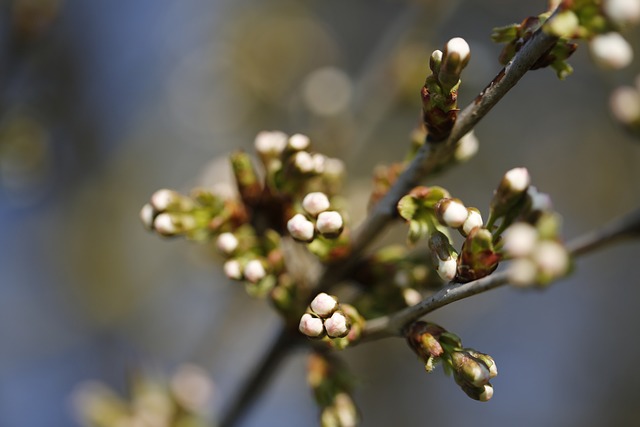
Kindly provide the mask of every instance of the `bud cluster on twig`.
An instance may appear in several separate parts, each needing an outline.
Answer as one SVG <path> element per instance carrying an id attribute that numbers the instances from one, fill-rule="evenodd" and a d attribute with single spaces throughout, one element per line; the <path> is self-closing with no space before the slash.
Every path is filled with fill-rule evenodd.
<path id="1" fill-rule="evenodd" d="M 358 339 L 364 325 L 364 320 L 353 306 L 346 304 L 339 304 L 337 297 L 324 293 L 320 293 L 313 299 L 308 308 L 307 312 L 302 315 L 299 324 L 299 331 L 308 337 L 317 339 L 324 338 L 328 339 L 335 348 L 343 348 L 350 343 Z"/>
<path id="2" fill-rule="evenodd" d="M 493 395 L 493 388 L 489 381 L 498 375 L 497 368 L 494 360 L 488 355 L 469 348 L 463 348 L 461 340 L 458 336 L 433 323 L 418 321 L 410 326 L 406 333 L 407 342 L 424 364 L 426 372 L 432 372 L 438 363 L 442 363 L 446 374 L 453 374 L 455 381 L 467 395 L 473 399 L 485 402 L 491 399 Z"/>
<path id="3" fill-rule="evenodd" d="M 423 120 L 427 133 L 427 139 L 432 142 L 442 141 L 447 138 L 455 122 L 459 110 L 457 104 L 458 88 L 461 82 L 460 78 L 462 71 L 468 64 L 470 57 L 470 47 L 463 38 L 457 37 L 446 42 L 443 50 L 436 50 L 431 54 L 429 66 L 432 73 L 427 77 L 421 92 L 423 111 Z"/>

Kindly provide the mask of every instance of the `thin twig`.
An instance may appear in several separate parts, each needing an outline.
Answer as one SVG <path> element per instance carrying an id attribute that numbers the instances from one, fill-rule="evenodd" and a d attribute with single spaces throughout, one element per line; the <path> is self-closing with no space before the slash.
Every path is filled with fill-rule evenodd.
<path id="1" fill-rule="evenodd" d="M 230 427 L 235 425 L 247 414 L 247 410 L 260 395 L 265 387 L 278 370 L 278 368 L 290 351 L 301 339 L 297 338 L 299 334 L 294 334 L 285 327 L 281 327 L 276 336 L 271 343 L 269 348 L 260 359 L 259 362 L 241 386 L 239 390 L 231 401 L 231 405 L 223 416 L 219 424 L 220 427 Z"/>
<path id="2" fill-rule="evenodd" d="M 485 277 L 478 280 L 462 284 L 452 284 L 417 304 L 390 315 L 368 321 L 363 332 L 362 340 L 366 341 L 393 336 L 402 336 L 403 331 L 406 326 L 433 311 L 449 304 L 504 285 L 508 283 L 508 278 L 506 270 Z M 623 237 L 640 237 L 640 208 L 624 217 L 614 220 L 598 229 L 589 232 L 570 241 L 566 246 L 573 256 L 579 256 L 603 247 Z"/>
<path id="3" fill-rule="evenodd" d="M 414 158 L 381 201 L 375 207 L 359 228 L 355 230 L 350 255 L 347 259 L 326 269 L 318 282 L 317 289 L 326 289 L 340 280 L 350 271 L 367 247 L 378 237 L 396 214 L 396 208 L 398 201 L 424 178 L 436 172 L 442 167 L 443 161 L 451 156 L 458 141 L 475 127 L 475 126 L 524 75 L 556 42 L 557 38 L 539 29 L 516 55 L 513 59 L 476 98 L 470 105 L 460 112 L 450 135 L 446 140 L 435 145 L 426 143 L 418 151 Z"/>

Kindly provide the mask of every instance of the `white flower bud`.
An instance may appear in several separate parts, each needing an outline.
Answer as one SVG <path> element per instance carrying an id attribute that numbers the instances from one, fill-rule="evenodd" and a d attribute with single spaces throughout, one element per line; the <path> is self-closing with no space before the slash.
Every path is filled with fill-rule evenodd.
<path id="1" fill-rule="evenodd" d="M 305 335 L 311 337 L 320 337 L 324 333 L 324 329 L 323 320 L 319 318 L 308 313 L 304 313 L 301 318 L 299 325 L 299 331 Z"/>
<path id="2" fill-rule="evenodd" d="M 620 122 L 627 125 L 631 124 L 635 122 L 640 122 L 640 88 L 638 89 L 631 87 L 619 87 L 611 94 L 610 101 L 610 107 L 615 118 Z"/>
<path id="3" fill-rule="evenodd" d="M 316 227 L 318 232 L 328 237 L 338 236 L 342 231 L 344 224 L 343 219 L 339 212 L 335 211 L 326 211 L 320 213 L 317 218 Z"/>
<path id="4" fill-rule="evenodd" d="M 287 228 L 291 236 L 296 240 L 304 242 L 309 242 L 313 240 L 315 232 L 314 224 L 310 221 L 302 214 L 297 214 L 287 222 Z"/>
<path id="5" fill-rule="evenodd" d="M 332 316 L 324 321 L 324 326 L 328 336 L 332 338 L 338 338 L 343 337 L 347 335 L 349 331 L 349 327 L 346 316 L 339 311 L 337 311 L 332 314 Z"/>
<path id="6" fill-rule="evenodd" d="M 313 163 L 313 169 L 315 173 L 319 174 L 323 174 L 325 170 L 325 165 L 327 158 L 327 157 L 321 154 L 317 153 L 316 153 L 312 155 Z"/>
<path id="7" fill-rule="evenodd" d="M 518 222 L 508 227 L 503 234 L 503 246 L 504 250 L 510 257 L 517 258 L 527 256 L 532 252 L 538 241 L 538 232 L 534 226 L 524 222 Z"/>
<path id="8" fill-rule="evenodd" d="M 315 167 L 314 160 L 310 153 L 305 151 L 301 151 L 296 153 L 294 157 L 293 162 L 295 166 L 300 172 L 305 173 L 309 173 L 313 172 Z"/>
<path id="9" fill-rule="evenodd" d="M 161 212 L 165 211 L 169 208 L 179 203 L 182 196 L 174 190 L 164 189 L 160 189 L 153 193 L 150 200 L 151 204 L 157 211 Z"/>
<path id="10" fill-rule="evenodd" d="M 439 220 L 445 225 L 454 228 L 462 227 L 468 216 L 468 212 L 466 207 L 460 202 L 454 199 L 441 199 L 436 206 L 436 210 Z"/>
<path id="11" fill-rule="evenodd" d="M 604 34 L 595 36 L 590 42 L 590 51 L 595 62 L 604 68 L 611 69 L 620 69 L 625 67 L 630 64 L 633 58 L 633 52 L 631 47 L 627 41 L 618 33 L 614 32 Z"/>
<path id="12" fill-rule="evenodd" d="M 419 291 L 413 288 L 404 288 L 402 291 L 403 298 L 407 306 L 413 306 L 417 304 L 422 301 L 422 296 Z"/>
<path id="13" fill-rule="evenodd" d="M 154 218 L 157 212 L 151 204 L 147 202 L 142 208 L 139 214 L 141 220 L 144 226 L 148 230 L 152 230 L 153 226 Z"/>
<path id="14" fill-rule="evenodd" d="M 438 259 L 438 265 L 436 269 L 438 274 L 443 280 L 448 281 L 452 281 L 455 277 L 457 273 L 457 261 L 453 256 L 443 261 L 443 260 Z"/>
<path id="15" fill-rule="evenodd" d="M 338 303 L 336 298 L 325 293 L 319 293 L 313 300 L 310 305 L 311 310 L 315 313 L 321 317 L 327 317 L 333 313 L 337 309 Z"/>
<path id="16" fill-rule="evenodd" d="M 299 151 L 306 150 L 310 145 L 310 138 L 307 136 L 299 133 L 291 136 L 288 141 L 288 147 L 295 151 Z"/>
<path id="17" fill-rule="evenodd" d="M 456 161 L 460 162 L 464 162 L 468 160 L 476 154 L 479 148 L 479 141 L 472 130 L 461 138 L 456 145 L 454 153 L 454 157 Z"/>
<path id="18" fill-rule="evenodd" d="M 352 399 L 347 393 L 342 392 L 337 394 L 334 399 L 334 403 L 335 413 L 339 424 L 338 425 L 342 427 L 356 427 L 358 424 L 358 415 L 355 404 Z"/>
<path id="19" fill-rule="evenodd" d="M 505 174 L 503 179 L 505 184 L 507 185 L 511 192 L 521 192 L 525 190 L 529 186 L 530 182 L 530 176 L 528 170 L 523 167 L 518 168 L 514 168 L 510 170 Z"/>
<path id="20" fill-rule="evenodd" d="M 312 216 L 316 216 L 322 212 L 328 210 L 330 206 L 330 202 L 326 194 L 319 192 L 312 192 L 305 196 L 302 202 L 302 206 L 304 210 Z"/>
<path id="21" fill-rule="evenodd" d="M 614 22 L 620 25 L 636 23 L 640 22 L 640 0 L 605 0 L 603 5 L 605 14 Z"/>
<path id="22" fill-rule="evenodd" d="M 159 213 L 155 218 L 153 223 L 153 227 L 156 231 L 162 235 L 167 236 L 172 236 L 180 232 L 180 228 L 178 223 L 175 217 L 168 213 Z"/>
<path id="23" fill-rule="evenodd" d="M 507 272 L 509 283 L 518 287 L 527 287 L 535 284 L 538 272 L 536 264 L 530 258 L 520 258 L 511 262 L 508 268 Z"/>
<path id="24" fill-rule="evenodd" d="M 481 215 L 478 210 L 472 208 L 468 208 L 468 215 L 462 226 L 463 235 L 467 236 L 474 228 L 483 226 L 483 220 Z"/>
<path id="25" fill-rule="evenodd" d="M 231 279 L 236 280 L 241 280 L 243 277 L 241 263 L 237 260 L 233 259 L 225 262 L 223 266 L 223 270 L 226 276 Z"/>
<path id="26" fill-rule="evenodd" d="M 537 264 L 538 268 L 542 273 L 550 278 L 560 277 L 565 275 L 569 267 L 569 256 L 566 249 L 559 243 L 554 241 L 542 241 L 537 245 L 532 255 L 533 260 Z"/>
<path id="27" fill-rule="evenodd" d="M 278 131 L 262 131 L 257 134 L 254 144 L 256 151 L 261 154 L 267 156 L 279 156 L 285 148 L 287 144 L 287 136 L 284 132 Z"/>
<path id="28" fill-rule="evenodd" d="M 186 364 L 181 366 L 171 378 L 170 387 L 173 394 L 182 406 L 192 411 L 200 412 L 205 411 L 207 407 L 211 402 L 215 389 L 214 386 L 207 373 L 204 369 L 198 366 L 189 364 Z"/>
<path id="29" fill-rule="evenodd" d="M 219 250 L 223 253 L 229 255 L 235 251 L 239 244 L 238 240 L 234 234 L 229 232 L 224 232 L 219 235 L 216 242 Z"/>
<path id="30" fill-rule="evenodd" d="M 243 272 L 246 279 L 252 283 L 257 283 L 267 275 L 266 271 L 261 261 L 255 259 L 250 261 L 246 264 Z"/>
<path id="31" fill-rule="evenodd" d="M 343 175 L 345 170 L 345 166 L 343 161 L 339 159 L 335 158 L 326 158 L 324 164 L 324 174 L 329 175 L 334 177 L 338 177 Z"/>
<path id="32" fill-rule="evenodd" d="M 446 45 L 446 55 L 456 54 L 460 57 L 460 62 L 465 63 L 469 60 L 470 54 L 470 48 L 468 44 L 464 39 L 459 37 L 455 37 L 448 41 Z"/>

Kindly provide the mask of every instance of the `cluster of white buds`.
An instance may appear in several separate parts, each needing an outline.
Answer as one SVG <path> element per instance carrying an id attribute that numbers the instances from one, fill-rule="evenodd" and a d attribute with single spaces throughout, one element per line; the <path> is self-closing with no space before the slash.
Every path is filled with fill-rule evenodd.
<path id="1" fill-rule="evenodd" d="M 350 323 L 348 317 L 341 309 L 336 297 L 323 293 L 319 293 L 312 301 L 307 312 L 300 318 L 299 328 L 300 332 L 309 337 L 314 338 L 321 338 L 326 335 L 330 338 L 341 338 L 346 336 L 350 330 Z"/>
<path id="2" fill-rule="evenodd" d="M 459 199 L 451 198 L 443 198 L 436 203 L 435 208 L 435 213 L 438 220 L 441 224 L 459 230 L 462 235 L 466 237 L 474 228 L 483 226 L 483 220 L 480 211 L 476 208 L 467 208 Z"/>
<path id="3" fill-rule="evenodd" d="M 252 284 L 257 284 L 269 274 L 266 267 L 266 263 L 263 259 L 257 258 L 246 259 L 230 258 L 223 265 L 223 271 L 228 278 L 239 281 L 245 280 Z"/>
<path id="4" fill-rule="evenodd" d="M 196 227 L 196 222 L 194 217 L 191 213 L 194 207 L 192 200 L 173 190 L 166 189 L 156 190 L 151 197 L 149 202 L 144 205 L 140 212 L 140 219 L 147 230 L 155 231 L 159 234 L 167 237 L 174 236 L 188 232 L 192 230 Z"/>
<path id="5" fill-rule="evenodd" d="M 536 227 L 524 222 L 518 222 L 511 225 L 502 235 L 502 245 L 505 255 L 514 259 L 508 270 L 509 280 L 513 285 L 523 287 L 538 285 L 545 285 L 554 280 L 567 274 L 570 267 L 570 257 L 565 247 L 560 243 L 553 239 L 544 238 Z"/>
<path id="6" fill-rule="evenodd" d="M 303 198 L 302 205 L 305 214 L 298 213 L 291 218 L 287 223 L 287 228 L 291 236 L 296 240 L 303 242 L 310 242 L 314 239 L 316 232 L 325 237 L 330 238 L 335 238 L 339 236 L 343 230 L 344 226 L 344 221 L 342 216 L 339 212 L 330 210 L 331 205 L 328 196 L 321 192 L 313 192 L 308 194 Z"/>

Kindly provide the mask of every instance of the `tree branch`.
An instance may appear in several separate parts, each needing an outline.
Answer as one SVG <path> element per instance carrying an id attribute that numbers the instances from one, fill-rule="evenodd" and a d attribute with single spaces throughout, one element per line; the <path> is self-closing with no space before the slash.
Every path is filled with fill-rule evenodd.
<path id="1" fill-rule="evenodd" d="M 418 151 L 414 158 L 382 200 L 377 204 L 369 215 L 354 233 L 350 256 L 342 262 L 334 264 L 326 269 L 318 281 L 317 290 L 324 290 L 342 279 L 353 267 L 366 248 L 377 238 L 392 219 L 397 215 L 396 208 L 398 201 L 424 178 L 435 173 L 442 167 L 443 161 L 452 155 L 458 141 L 475 127 L 475 126 L 524 75 L 556 42 L 557 38 L 539 29 L 509 63 L 476 98 L 473 102 L 460 112 L 450 135 L 445 141 L 435 144 L 425 143 Z"/>
<path id="2" fill-rule="evenodd" d="M 458 283 L 452 284 L 417 304 L 390 315 L 367 321 L 362 337 L 362 342 L 392 336 L 402 336 L 404 328 L 411 323 L 443 306 L 504 285 L 508 283 L 507 271 L 502 271 L 485 277 L 478 280 L 462 284 Z M 627 215 L 614 220 L 598 229 L 594 230 L 576 238 L 566 244 L 567 248 L 573 256 L 579 256 L 600 248 L 625 237 L 640 237 L 640 208 Z"/>

